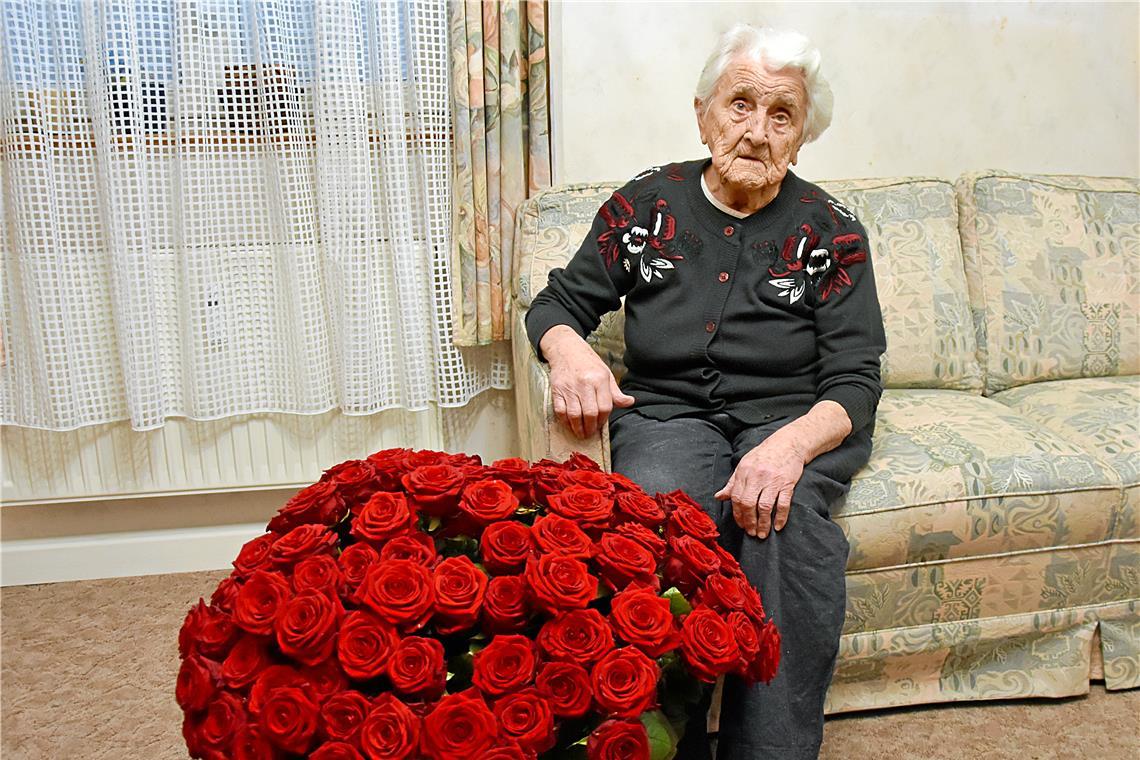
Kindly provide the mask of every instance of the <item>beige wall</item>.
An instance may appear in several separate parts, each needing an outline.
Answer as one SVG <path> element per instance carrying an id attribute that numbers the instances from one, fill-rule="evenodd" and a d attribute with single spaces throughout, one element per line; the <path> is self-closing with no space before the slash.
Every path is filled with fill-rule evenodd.
<path id="1" fill-rule="evenodd" d="M 690 104 L 697 76 L 718 34 L 736 21 L 797 29 L 812 38 L 824 53 L 824 68 L 837 97 L 832 128 L 801 153 L 798 172 L 807 179 L 908 175 L 955 176 L 970 169 L 997 168 L 1031 172 L 1136 175 L 1138 170 L 1137 3 L 1012 3 L 872 4 L 680 2 L 568 2 L 552 2 L 551 60 L 555 182 L 622 180 L 650 165 L 708 155 L 698 139 Z"/>

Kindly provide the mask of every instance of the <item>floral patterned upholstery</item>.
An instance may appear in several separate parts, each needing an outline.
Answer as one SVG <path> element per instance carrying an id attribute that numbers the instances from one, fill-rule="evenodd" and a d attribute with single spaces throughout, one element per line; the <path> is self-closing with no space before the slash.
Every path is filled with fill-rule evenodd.
<path id="1" fill-rule="evenodd" d="M 847 575 L 848 605 L 837 668 L 827 700 L 827 713 L 934 702 L 1086 693 L 1090 676 L 1104 678 L 1109 689 L 1140 687 L 1140 377 L 1140 286 L 1136 181 L 1091 178 L 1018 176 L 992 173 L 961 178 L 955 187 L 939 179 L 905 178 L 821 183 L 858 213 L 870 235 L 888 342 L 872 458 L 833 517 L 851 541 Z M 518 213 L 513 352 L 523 455 L 533 459 L 582 451 L 609 466 L 606 430 L 588 442 L 575 439 L 553 421 L 547 369 L 538 363 L 522 329 L 525 310 L 553 267 L 565 265 L 585 236 L 594 213 L 617 185 L 602 183 L 555 188 L 532 197 Z M 621 312 L 607 316 L 589 341 L 620 376 L 623 322 Z"/>
<path id="2" fill-rule="evenodd" d="M 1134 179 L 1094 178 L 1006 174 L 990 172 L 964 176 L 957 183 L 961 216 L 961 230 L 971 298 L 986 375 L 987 394 L 1032 382 L 1070 378 L 1140 374 L 1140 182 Z"/>

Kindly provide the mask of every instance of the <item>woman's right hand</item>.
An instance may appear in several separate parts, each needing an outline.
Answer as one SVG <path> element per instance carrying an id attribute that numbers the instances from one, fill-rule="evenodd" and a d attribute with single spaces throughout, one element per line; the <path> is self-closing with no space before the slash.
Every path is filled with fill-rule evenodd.
<path id="1" fill-rule="evenodd" d="M 550 367 L 551 392 L 555 416 L 580 438 L 592 437 L 605 424 L 614 407 L 624 408 L 633 405 L 635 399 L 621 391 L 610 369 L 585 341 L 571 327 L 559 325 L 549 329 L 539 341 L 540 348 Z"/>

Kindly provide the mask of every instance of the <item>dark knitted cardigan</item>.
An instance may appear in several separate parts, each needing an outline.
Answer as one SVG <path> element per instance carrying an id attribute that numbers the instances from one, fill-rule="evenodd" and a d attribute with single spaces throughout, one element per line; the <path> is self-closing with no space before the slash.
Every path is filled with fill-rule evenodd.
<path id="1" fill-rule="evenodd" d="M 724 411 L 747 424 L 766 424 L 803 415 L 819 400 L 834 400 L 845 409 L 856 431 L 872 420 L 881 392 L 879 359 L 885 348 L 885 337 L 865 231 L 853 213 L 824 191 L 788 172 L 775 199 L 743 220 L 717 209 L 703 193 L 699 179 L 710 158 L 655 167 L 638 175 L 609 198 L 595 217 L 589 234 L 566 267 L 550 271 L 548 285 L 535 296 L 526 318 L 528 336 L 543 360 L 538 341 L 551 326 L 567 325 L 584 337 L 596 328 L 603 313 L 619 308 L 625 296 L 625 374 L 620 387 L 637 400 L 633 408 L 657 420 L 706 411 Z M 614 409 L 614 418 L 628 410 Z"/>

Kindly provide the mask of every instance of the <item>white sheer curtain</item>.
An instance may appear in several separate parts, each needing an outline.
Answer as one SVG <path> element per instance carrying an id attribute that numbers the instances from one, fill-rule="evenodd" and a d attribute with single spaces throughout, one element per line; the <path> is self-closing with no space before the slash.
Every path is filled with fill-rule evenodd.
<path id="1" fill-rule="evenodd" d="M 0 358 L 3 422 L 56 430 L 129 418 L 135 429 L 159 427 L 170 415 L 209 419 L 253 412 L 317 413 L 336 407 L 349 414 L 367 414 L 393 407 L 457 406 L 488 387 L 509 387 L 509 363 L 502 346 L 459 351 L 452 343 L 449 269 L 450 177 L 449 65 L 445 0 L 328 1 L 298 0 L 132 0 L 121 2 L 0 0 L 0 117 L 2 124 L 3 343 Z"/>

